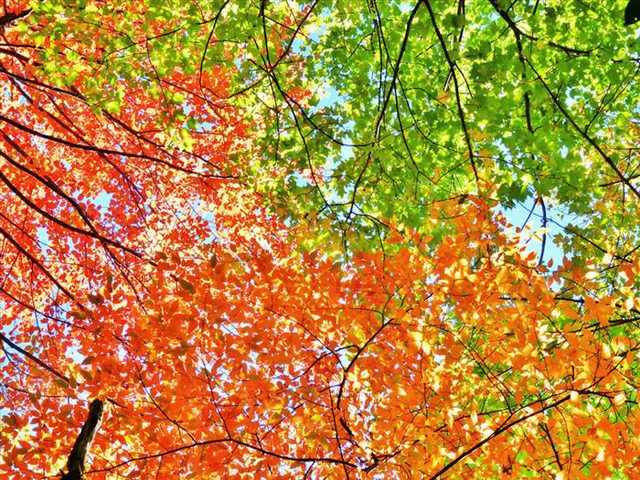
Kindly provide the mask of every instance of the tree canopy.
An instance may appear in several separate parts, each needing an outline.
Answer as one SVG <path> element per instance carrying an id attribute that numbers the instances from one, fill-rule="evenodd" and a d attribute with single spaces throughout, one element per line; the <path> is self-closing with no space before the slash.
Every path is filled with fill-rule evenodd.
<path id="1" fill-rule="evenodd" d="M 433 478 L 634 478 L 640 456 L 640 248 L 639 69 L 638 1 L 597 2 L 548 0 L 288 1 L 199 1 L 6 0 L 0 8 L 0 346 L 0 475 L 6 479 L 227 478 Z"/>

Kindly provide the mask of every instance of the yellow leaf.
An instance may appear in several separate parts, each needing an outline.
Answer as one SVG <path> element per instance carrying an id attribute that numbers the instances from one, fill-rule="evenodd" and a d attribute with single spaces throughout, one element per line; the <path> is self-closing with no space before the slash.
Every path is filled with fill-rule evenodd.
<path id="1" fill-rule="evenodd" d="M 619 406 L 625 403 L 626 399 L 626 394 L 623 392 L 619 392 L 613 399 L 613 401 L 614 405 Z"/>
<path id="2" fill-rule="evenodd" d="M 449 100 L 450 96 L 450 93 L 447 91 L 441 91 L 436 98 L 437 101 L 441 103 L 445 103 Z"/>

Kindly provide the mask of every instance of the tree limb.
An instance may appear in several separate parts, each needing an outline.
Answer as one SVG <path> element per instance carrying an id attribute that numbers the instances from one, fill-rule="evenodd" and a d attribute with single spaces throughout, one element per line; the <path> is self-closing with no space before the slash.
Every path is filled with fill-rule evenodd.
<path id="1" fill-rule="evenodd" d="M 4 26 L 9 24 L 15 20 L 25 17 L 31 13 L 31 8 L 16 12 L 7 13 L 0 17 L 0 28 L 4 27 Z"/>
<path id="2" fill-rule="evenodd" d="M 83 480 L 85 469 L 85 459 L 92 441 L 100 423 L 104 407 L 104 401 L 95 398 L 90 404 L 88 416 L 75 442 L 67 461 L 67 473 L 63 474 L 61 480 Z"/>

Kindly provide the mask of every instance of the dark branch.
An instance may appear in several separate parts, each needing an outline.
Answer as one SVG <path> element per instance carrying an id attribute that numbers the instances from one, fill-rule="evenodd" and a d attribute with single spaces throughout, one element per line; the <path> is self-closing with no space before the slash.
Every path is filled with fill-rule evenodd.
<path id="1" fill-rule="evenodd" d="M 67 384 L 69 384 L 69 379 L 52 367 L 48 365 L 38 358 L 29 352 L 25 350 L 10 340 L 0 332 L 0 341 L 4 343 L 12 349 L 17 351 L 24 356 L 28 358 L 38 365 L 63 381 Z"/>
<path id="2" fill-rule="evenodd" d="M 83 480 L 85 469 L 85 459 L 102 417 L 104 406 L 103 401 L 96 399 L 91 402 L 87 419 L 82 427 L 81 431 L 76 440 L 67 461 L 67 473 L 63 474 L 61 480 Z"/>
<path id="3" fill-rule="evenodd" d="M 9 24 L 15 20 L 25 17 L 31 13 L 31 8 L 20 11 L 21 12 L 7 13 L 0 17 L 0 28 L 5 26 Z"/>

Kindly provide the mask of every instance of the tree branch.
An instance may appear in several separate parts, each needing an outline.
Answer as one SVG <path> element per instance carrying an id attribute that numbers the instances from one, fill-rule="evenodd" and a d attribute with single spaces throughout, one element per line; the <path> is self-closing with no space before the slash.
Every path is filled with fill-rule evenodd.
<path id="1" fill-rule="evenodd" d="M 11 348 L 15 350 L 24 356 L 28 358 L 41 367 L 60 379 L 69 384 L 69 379 L 52 367 L 48 365 L 37 357 L 32 354 L 19 346 L 0 333 L 0 341 L 4 343 Z"/>
<path id="2" fill-rule="evenodd" d="M 11 13 L 7 13 L 0 17 L 0 28 L 1 28 L 9 24 L 15 20 L 28 16 L 31 12 L 33 10 L 29 8 L 19 12 Z"/>
<path id="3" fill-rule="evenodd" d="M 456 63 L 451 57 L 444 38 L 437 24 L 434 12 L 429 1 L 430 0 L 422 0 L 428 9 L 433 27 L 437 36 L 454 82 L 454 86 L 457 110 L 464 136 L 465 141 L 467 148 L 469 159 L 474 175 L 476 183 L 479 188 L 479 177 L 474 155 L 473 148 L 465 117 L 464 109 L 462 104 L 459 84 L 455 70 L 458 68 Z"/>
<path id="4" fill-rule="evenodd" d="M 75 442 L 67 462 L 67 473 L 63 474 L 61 480 L 83 480 L 85 469 L 85 460 L 92 441 L 99 426 L 103 414 L 104 404 L 103 400 L 95 399 L 90 404 L 88 416 Z"/>

